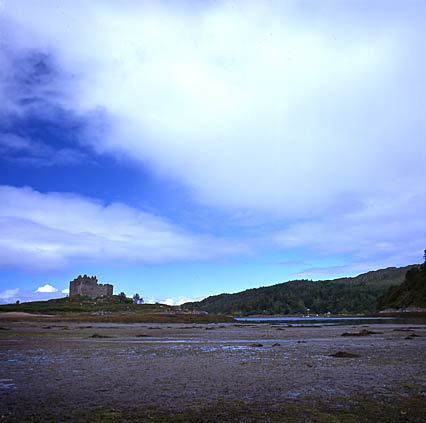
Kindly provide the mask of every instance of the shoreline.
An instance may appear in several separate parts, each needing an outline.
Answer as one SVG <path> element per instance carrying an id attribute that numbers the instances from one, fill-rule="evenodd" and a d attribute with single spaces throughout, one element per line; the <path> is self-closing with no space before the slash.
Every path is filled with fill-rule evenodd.
<path id="1" fill-rule="evenodd" d="M 55 319 L 58 321 L 73 321 L 114 322 L 131 323 L 132 319 L 136 323 L 201 323 L 227 323 L 244 320 L 251 321 L 257 319 L 265 321 L 267 320 L 290 319 L 324 320 L 329 319 L 369 319 L 392 318 L 419 318 L 421 319 L 426 317 L 426 310 L 422 309 L 415 311 L 412 310 L 394 311 L 387 310 L 370 314 L 302 315 L 259 315 L 235 316 L 220 314 L 210 314 L 183 312 L 146 313 L 142 314 L 133 312 L 110 312 L 106 313 L 100 312 L 87 313 L 75 312 L 54 313 L 38 312 L 4 311 L 0 310 L 0 320 L 18 321 L 22 320 L 42 318 Z"/>
<path id="2" fill-rule="evenodd" d="M 156 323 L 134 324 L 99 322 L 54 322 L 46 319 L 42 321 L 0 321 L 0 413 L 4 422 L 13 423 L 22 421 L 41 422 L 184 422 L 320 422 L 337 421 L 345 423 L 387 421 L 400 421 L 403 412 L 404 422 L 421 422 L 426 412 L 426 373 L 423 356 L 426 345 L 426 325 L 386 324 L 347 326 L 289 327 L 270 324 L 214 323 Z M 362 330 L 369 332 L 366 336 L 356 336 Z"/>

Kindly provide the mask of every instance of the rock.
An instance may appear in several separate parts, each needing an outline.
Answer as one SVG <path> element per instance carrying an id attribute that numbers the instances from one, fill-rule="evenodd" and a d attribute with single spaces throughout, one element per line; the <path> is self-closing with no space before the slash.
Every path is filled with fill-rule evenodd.
<path id="1" fill-rule="evenodd" d="M 330 357 L 343 358 L 357 358 L 361 357 L 360 355 L 352 353 L 341 351 L 338 352 L 334 354 L 331 354 Z"/>
<path id="2" fill-rule="evenodd" d="M 111 336 L 99 334 L 94 334 L 89 337 L 91 338 L 111 338 Z"/>
<path id="3" fill-rule="evenodd" d="M 346 332 L 341 335 L 342 336 L 346 337 L 349 336 L 356 337 L 367 336 L 375 334 L 383 334 L 383 332 L 375 332 L 364 329 L 359 332 L 355 333 L 350 333 Z"/>
<path id="4" fill-rule="evenodd" d="M 251 347 L 263 347 L 263 344 L 259 343 L 253 343 L 248 345 Z"/>
<path id="5" fill-rule="evenodd" d="M 413 339 L 417 337 L 419 337 L 421 336 L 414 333 L 411 334 L 404 338 L 407 339 Z"/>

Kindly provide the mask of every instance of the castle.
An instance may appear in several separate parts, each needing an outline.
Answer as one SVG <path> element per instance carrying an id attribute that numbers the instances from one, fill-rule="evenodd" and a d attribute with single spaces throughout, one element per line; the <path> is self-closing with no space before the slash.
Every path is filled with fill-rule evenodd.
<path id="1" fill-rule="evenodd" d="M 92 298 L 103 297 L 108 297 L 113 295 L 113 285 L 109 284 L 98 284 L 97 276 L 92 276 L 90 277 L 86 275 L 82 276 L 80 274 L 77 278 L 70 282 L 69 293 L 70 296 L 76 295 L 87 296 Z"/>

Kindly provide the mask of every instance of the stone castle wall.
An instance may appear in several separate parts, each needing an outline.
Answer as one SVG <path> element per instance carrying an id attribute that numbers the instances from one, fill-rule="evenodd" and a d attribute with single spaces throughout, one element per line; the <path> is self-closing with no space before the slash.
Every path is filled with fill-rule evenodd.
<path id="1" fill-rule="evenodd" d="M 80 274 L 77 278 L 70 282 L 69 296 L 78 295 L 87 296 L 93 298 L 104 296 L 113 296 L 113 285 L 109 284 L 98 284 L 98 279 L 94 276 L 90 277 L 86 275 L 82 276 Z"/>

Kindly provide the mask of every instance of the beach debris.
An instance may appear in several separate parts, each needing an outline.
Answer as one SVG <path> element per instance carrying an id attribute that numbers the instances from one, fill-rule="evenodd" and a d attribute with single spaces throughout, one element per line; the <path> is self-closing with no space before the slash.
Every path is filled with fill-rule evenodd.
<path id="1" fill-rule="evenodd" d="M 383 332 L 378 332 L 372 331 L 365 329 L 364 329 L 359 332 L 354 332 L 356 333 L 350 332 L 346 332 L 341 335 L 342 336 L 347 337 L 351 336 L 352 337 L 356 337 L 367 336 L 375 334 L 383 334 Z"/>
<path id="2" fill-rule="evenodd" d="M 273 342 L 272 347 L 277 347 L 282 345 L 279 343 L 274 343 Z"/>
<path id="3" fill-rule="evenodd" d="M 413 339 L 417 337 L 421 337 L 421 336 L 415 333 L 413 333 L 404 338 L 407 339 Z"/>
<path id="4" fill-rule="evenodd" d="M 89 337 L 91 338 L 110 338 L 112 337 L 108 335 L 98 334 L 94 334 Z"/>
<path id="5" fill-rule="evenodd" d="M 331 356 L 329 357 L 342 358 L 357 358 L 361 357 L 360 355 L 343 351 L 338 351 L 337 353 L 329 355 Z"/>

